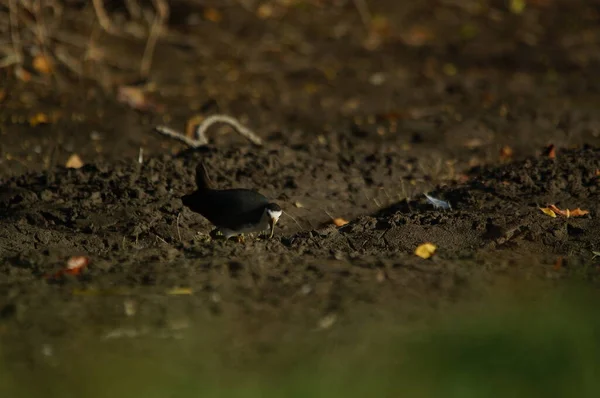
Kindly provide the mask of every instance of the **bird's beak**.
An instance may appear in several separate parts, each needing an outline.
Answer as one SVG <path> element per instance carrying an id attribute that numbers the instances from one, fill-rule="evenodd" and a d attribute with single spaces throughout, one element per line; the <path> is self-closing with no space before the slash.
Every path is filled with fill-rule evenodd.
<path id="1" fill-rule="evenodd" d="M 277 222 L 277 219 L 273 217 L 271 217 L 270 220 L 270 234 L 269 239 L 271 239 L 273 237 L 275 226 Z"/>

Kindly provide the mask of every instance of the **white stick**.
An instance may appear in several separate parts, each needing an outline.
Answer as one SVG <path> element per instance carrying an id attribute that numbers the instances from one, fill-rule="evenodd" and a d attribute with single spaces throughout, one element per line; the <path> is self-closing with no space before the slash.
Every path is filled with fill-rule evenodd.
<path id="1" fill-rule="evenodd" d="M 243 136 L 256 145 L 262 146 L 262 139 L 251 130 L 243 125 L 236 119 L 230 116 L 219 114 L 215 115 L 211 115 L 198 125 L 195 131 L 195 139 L 190 138 L 179 132 L 166 126 L 156 126 L 155 130 L 162 134 L 181 141 L 193 148 L 201 147 L 206 145 L 209 143 L 206 132 L 209 127 L 216 123 L 223 123 L 231 125 L 237 133 Z"/>

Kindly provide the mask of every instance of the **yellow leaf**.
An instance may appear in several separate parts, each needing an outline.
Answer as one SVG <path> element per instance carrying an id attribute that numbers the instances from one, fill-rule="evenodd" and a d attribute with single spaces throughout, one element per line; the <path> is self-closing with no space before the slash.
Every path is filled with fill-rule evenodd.
<path id="1" fill-rule="evenodd" d="M 545 214 L 551 217 L 556 218 L 556 214 L 552 209 L 548 208 L 540 208 L 541 211 Z"/>
<path id="2" fill-rule="evenodd" d="M 526 1 L 524 0 L 511 0 L 510 3 L 509 7 L 511 12 L 515 14 L 521 14 L 524 10 L 526 6 Z"/>
<path id="3" fill-rule="evenodd" d="M 76 154 L 72 154 L 67 161 L 65 166 L 68 168 L 73 168 L 77 169 L 82 167 L 84 164 L 80 157 Z"/>
<path id="4" fill-rule="evenodd" d="M 420 245 L 417 247 L 414 253 L 418 256 L 424 259 L 430 258 L 435 252 L 437 247 L 433 244 L 428 242 Z"/>
<path id="5" fill-rule="evenodd" d="M 193 294 L 193 290 L 191 288 L 181 287 L 176 287 L 178 288 L 173 288 L 169 290 L 166 291 L 166 294 L 171 295 L 189 295 Z"/>
<path id="6" fill-rule="evenodd" d="M 36 126 L 40 124 L 45 124 L 50 123 L 50 119 L 48 115 L 44 113 L 38 113 L 30 118 L 29 122 L 32 127 Z"/>

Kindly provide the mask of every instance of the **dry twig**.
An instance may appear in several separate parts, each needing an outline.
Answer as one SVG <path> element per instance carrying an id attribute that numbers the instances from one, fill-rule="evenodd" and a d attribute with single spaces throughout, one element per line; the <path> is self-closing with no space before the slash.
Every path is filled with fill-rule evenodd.
<path id="1" fill-rule="evenodd" d="M 107 32 L 115 35 L 119 33 L 118 29 L 115 26 L 110 19 L 104 7 L 103 0 L 92 0 L 93 5 L 99 22 L 103 29 Z"/>
<path id="2" fill-rule="evenodd" d="M 193 148 L 203 147 L 209 143 L 206 133 L 207 129 L 214 124 L 219 123 L 224 123 L 233 127 L 235 131 L 256 145 L 260 146 L 263 144 L 262 139 L 251 130 L 243 125 L 236 119 L 227 115 L 218 114 L 210 116 L 197 126 L 195 133 L 196 137 L 194 138 L 190 138 L 175 130 L 165 126 L 159 126 L 155 127 L 156 131 L 162 134 L 181 141 Z"/>
<path id="3" fill-rule="evenodd" d="M 169 15 L 169 6 L 165 0 L 154 0 L 155 7 L 157 11 L 157 15 L 155 16 L 146 44 L 140 67 L 140 73 L 143 77 L 147 77 L 150 69 L 152 57 L 155 49 L 156 43 L 167 20 Z"/>

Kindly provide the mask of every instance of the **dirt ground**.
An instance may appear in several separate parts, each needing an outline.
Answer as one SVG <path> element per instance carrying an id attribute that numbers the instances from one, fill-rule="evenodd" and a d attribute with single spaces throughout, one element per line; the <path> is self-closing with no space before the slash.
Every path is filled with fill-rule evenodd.
<path id="1" fill-rule="evenodd" d="M 107 12 L 121 31 L 109 34 L 99 26 L 89 2 L 64 2 L 61 24 L 48 28 L 44 43 L 56 65 L 48 76 L 32 66 L 35 56 L 23 60 L 30 80 L 15 72 L 15 65 L 1 69 L 0 130 L 0 336 L 13 343 L 9 353 L 31 361 L 45 361 L 45 345 L 73 344 L 75 334 L 113 340 L 143 333 L 173 333 L 227 319 L 232 326 L 227 333 L 232 349 L 263 347 L 292 331 L 327 329 L 388 315 L 414 321 L 427 309 L 442 310 L 460 301 L 478 300 L 488 289 L 511 289 L 516 280 L 552 286 L 576 274 L 595 284 L 600 250 L 600 107 L 600 87 L 597 83 L 600 7 L 596 2 L 565 0 L 528 1 L 524 10 L 507 8 L 505 1 L 368 1 L 373 26 L 366 26 L 355 1 L 297 1 L 172 3 L 168 27 L 158 40 L 144 92 L 144 106 L 119 101 L 119 90 L 137 81 L 145 42 L 130 33 L 147 27 L 125 11 L 120 2 L 107 2 Z M 251 187 L 276 200 L 285 210 L 272 240 L 248 239 L 243 243 L 210 239 L 211 224 L 182 206 L 180 197 L 194 189 L 194 166 L 203 159 L 219 187 Z M 208 147 L 193 150 L 152 130 L 157 124 L 182 129 L 193 115 L 226 114 L 241 120 L 265 140 L 263 147 L 250 144 L 227 126 L 212 127 Z M 64 269 L 69 257 L 88 256 L 90 263 L 78 276 L 48 277 Z M 590 212 L 580 217 L 550 217 L 539 209 L 551 205 Z M 428 241 L 437 246 L 435 256 L 426 260 L 414 255 L 416 247 Z M 435 209 L 422 194 L 427 192 L 450 203 L 452 210 Z M 64 167 L 73 153 L 83 159 L 83 168 Z M 331 219 L 340 217 L 349 223 L 337 228 Z M 27 26 L 21 27 L 21 38 L 26 51 Z"/>

